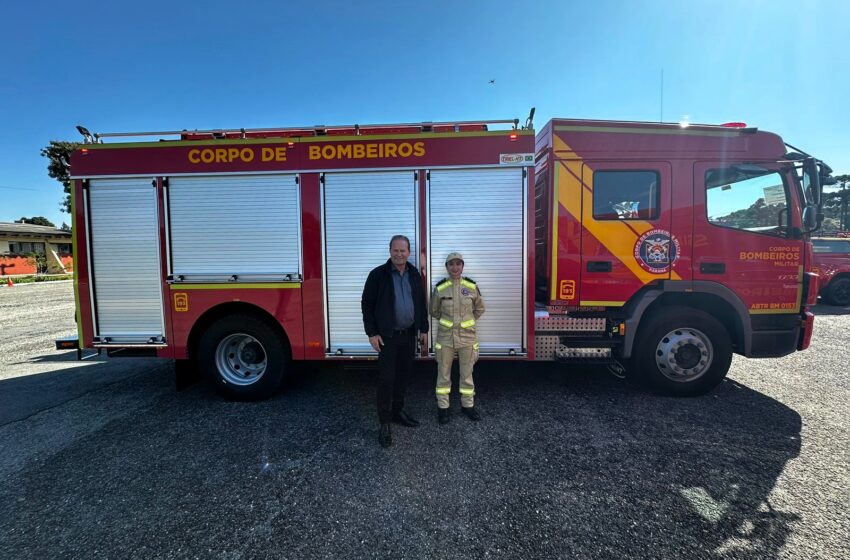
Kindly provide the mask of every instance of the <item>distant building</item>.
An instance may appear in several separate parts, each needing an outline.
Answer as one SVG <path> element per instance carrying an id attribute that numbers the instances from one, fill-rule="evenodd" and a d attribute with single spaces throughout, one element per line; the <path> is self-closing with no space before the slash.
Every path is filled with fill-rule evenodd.
<path id="1" fill-rule="evenodd" d="M 73 269 L 72 246 L 72 239 L 71 232 L 52 227 L 28 224 L 0 222 L 0 276 L 31 274 L 35 274 L 37 270 L 36 260 L 31 255 L 45 255 L 46 273 L 59 273 L 68 272 Z"/>

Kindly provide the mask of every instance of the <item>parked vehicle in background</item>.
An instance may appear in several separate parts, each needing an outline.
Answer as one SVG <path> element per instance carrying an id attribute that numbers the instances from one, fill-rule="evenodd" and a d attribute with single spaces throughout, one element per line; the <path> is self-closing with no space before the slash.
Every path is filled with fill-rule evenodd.
<path id="1" fill-rule="evenodd" d="M 830 237 L 812 239 L 814 253 L 813 264 L 813 271 L 819 275 L 819 292 L 824 301 L 831 305 L 844 307 L 850 305 L 850 238 Z"/>

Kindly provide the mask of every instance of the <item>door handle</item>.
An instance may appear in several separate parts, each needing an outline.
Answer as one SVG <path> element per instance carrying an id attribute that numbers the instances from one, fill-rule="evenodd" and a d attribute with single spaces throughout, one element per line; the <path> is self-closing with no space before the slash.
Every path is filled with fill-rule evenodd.
<path id="1" fill-rule="evenodd" d="M 587 272 L 612 272 L 612 265 L 611 261 L 588 261 L 586 268 Z"/>
<path id="2" fill-rule="evenodd" d="M 700 272 L 704 274 L 725 274 L 725 263 L 711 262 L 704 262 L 700 264 Z"/>

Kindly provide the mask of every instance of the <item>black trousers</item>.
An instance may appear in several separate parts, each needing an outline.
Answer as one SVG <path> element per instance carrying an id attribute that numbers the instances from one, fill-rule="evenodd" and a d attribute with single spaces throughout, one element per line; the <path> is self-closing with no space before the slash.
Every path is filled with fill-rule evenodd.
<path id="1" fill-rule="evenodd" d="M 390 340 L 384 339 L 384 345 L 379 353 L 378 362 L 377 406 L 380 423 L 390 422 L 394 414 L 401 410 L 404 404 L 404 398 L 416 351 L 416 331 L 414 327 L 404 331 L 396 331 Z"/>

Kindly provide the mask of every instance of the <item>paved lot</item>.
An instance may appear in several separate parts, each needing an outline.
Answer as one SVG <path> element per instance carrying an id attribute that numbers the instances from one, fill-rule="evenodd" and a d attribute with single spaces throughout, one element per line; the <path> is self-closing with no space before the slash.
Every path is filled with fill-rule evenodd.
<path id="1" fill-rule="evenodd" d="M 850 340 L 850 311 L 820 307 L 813 349 L 778 360 L 735 360 L 729 379 L 714 393 L 698 399 L 665 399 L 618 381 L 598 369 L 564 370 L 545 364 L 481 364 L 476 373 L 483 421 L 474 425 L 457 413 L 449 426 L 437 426 L 433 405 L 433 366 L 420 366 L 410 394 L 410 408 L 424 423 L 418 429 L 395 428 L 396 445 L 389 451 L 377 447 L 373 370 L 311 363 L 289 390 L 264 403 L 225 403 L 202 384 L 175 393 L 170 362 L 144 359 L 74 361 L 74 353 L 54 353 L 51 339 L 74 332 L 70 283 L 0 288 L 0 549 L 0 558 L 552 558 L 849 558 L 850 547 L 850 385 L 846 361 Z"/>

